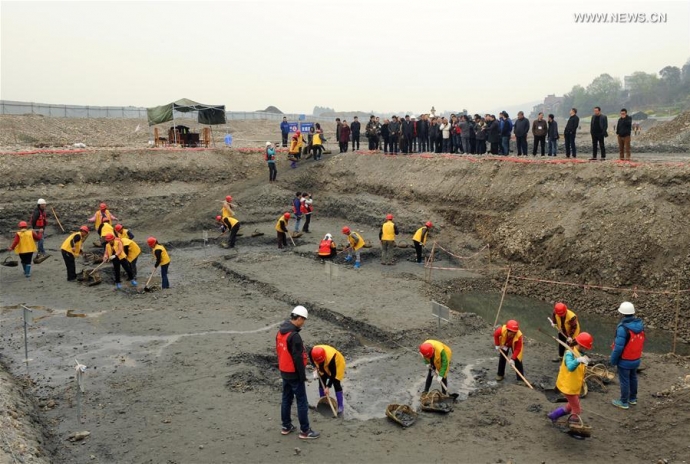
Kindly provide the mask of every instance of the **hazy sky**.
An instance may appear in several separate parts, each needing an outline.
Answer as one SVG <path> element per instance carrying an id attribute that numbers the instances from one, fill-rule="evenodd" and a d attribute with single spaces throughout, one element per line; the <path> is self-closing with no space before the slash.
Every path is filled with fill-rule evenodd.
<path id="1" fill-rule="evenodd" d="M 407 0 L 287 1 L 251 1 L 201 2 L 30 2 L 0 1 L 0 99 L 90 105 L 154 106 L 185 97 L 205 103 L 225 104 L 229 110 L 257 110 L 273 104 L 285 112 L 310 113 L 315 104 L 339 110 L 388 111 L 405 109 L 421 113 L 434 105 L 439 110 L 468 109 L 475 112 L 537 100 L 550 93 L 563 94 L 579 83 L 585 85 L 604 71 L 618 78 L 638 70 L 655 73 L 667 65 L 682 66 L 690 55 L 690 1 L 531 1 L 509 0 L 462 1 Z M 667 14 L 666 24 L 584 24 L 575 22 L 575 13 Z"/>

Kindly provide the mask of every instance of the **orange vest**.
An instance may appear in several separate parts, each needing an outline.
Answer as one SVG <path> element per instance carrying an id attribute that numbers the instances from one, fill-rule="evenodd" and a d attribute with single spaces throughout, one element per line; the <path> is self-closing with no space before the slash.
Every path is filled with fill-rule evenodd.
<path id="1" fill-rule="evenodd" d="M 329 256 L 331 253 L 331 248 L 332 250 L 331 244 L 334 242 L 331 240 L 322 240 L 320 243 L 318 251 L 318 255 L 321 256 Z"/>
<path id="2" fill-rule="evenodd" d="M 291 331 L 284 334 L 278 332 L 276 339 L 276 348 L 279 364 L 279 371 L 287 373 L 294 373 L 296 370 L 292 356 L 288 348 L 288 338 L 295 332 Z M 302 353 L 305 367 L 307 364 L 307 359 L 306 350 Z"/>

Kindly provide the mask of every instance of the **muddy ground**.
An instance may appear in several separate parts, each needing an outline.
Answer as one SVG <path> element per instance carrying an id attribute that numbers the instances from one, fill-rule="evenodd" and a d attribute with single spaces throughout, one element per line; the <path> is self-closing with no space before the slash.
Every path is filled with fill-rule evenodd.
<path id="1" fill-rule="evenodd" d="M 639 406 L 624 412 L 611 407 L 618 384 L 591 392 L 583 402 L 585 420 L 595 429 L 592 438 L 581 442 L 551 426 L 544 414 L 554 407 L 540 390 L 553 385 L 556 375 L 555 346 L 538 343 L 526 332 L 525 370 L 534 392 L 509 375 L 500 385 L 494 381 L 496 362 L 490 324 L 470 313 L 454 313 L 439 335 L 454 351 L 449 384 L 462 400 L 445 416 L 421 413 L 417 423 L 404 431 L 383 416 L 387 403 L 417 404 L 426 371 L 415 349 L 424 339 L 439 336 L 428 303 L 467 290 L 500 292 L 508 265 L 515 276 L 657 291 L 690 287 L 685 271 L 689 243 L 680 232 L 688 216 L 685 186 L 690 171 L 685 164 L 666 165 L 662 155 L 648 155 L 640 165 L 609 163 L 530 164 L 460 158 L 393 158 L 376 155 L 327 156 L 321 163 L 306 162 L 294 171 L 281 159 L 277 184 L 267 185 L 261 155 L 231 151 L 171 152 L 100 150 L 85 154 L 2 157 L 0 184 L 0 228 L 7 242 L 17 221 L 26 218 L 38 197 L 46 197 L 69 230 L 81 225 L 103 200 L 141 242 L 151 233 L 167 244 L 171 255 L 171 290 L 139 293 L 126 284 L 123 291 L 113 291 L 111 271 L 105 270 L 103 284 L 93 287 L 65 282 L 64 266 L 57 250 L 65 236 L 51 225 L 47 242 L 52 258 L 34 267 L 32 279 L 25 279 L 16 268 L 0 267 L 2 358 L 11 373 L 26 379 L 21 303 L 35 310 L 29 331 L 28 397 L 15 421 L 32 412 L 40 424 L 16 424 L 17 437 L 1 445 L 27 461 L 45 459 L 60 462 L 291 462 L 555 462 L 687 462 L 690 456 L 686 430 L 690 427 L 690 392 L 683 379 L 690 372 L 686 358 L 652 354 L 645 357 Z M 310 443 L 279 435 L 279 380 L 274 353 L 275 328 L 297 303 L 311 310 L 303 335 L 307 344 L 328 343 L 342 351 L 348 361 L 345 418 L 336 420 L 310 411 L 312 425 L 323 437 Z M 649 325 L 673 330 L 675 301 L 667 295 L 595 290 L 510 279 L 508 292 L 550 301 L 562 298 L 579 311 L 585 328 L 588 312 L 614 317 L 620 298 L 632 298 Z M 395 214 L 405 243 L 422 220 L 436 223 L 433 239 L 455 254 L 468 257 L 489 246 L 470 260 L 435 254 L 436 266 L 478 269 L 471 271 L 434 271 L 430 283 L 425 268 L 408 261 L 413 251 L 396 248 L 397 266 L 380 266 L 376 227 L 387 212 Z M 359 272 L 338 258 L 332 277 L 313 255 L 319 239 L 328 231 L 342 241 L 338 230 L 347 223 L 375 245 L 366 249 Z M 296 239 L 296 246 L 279 252 L 274 240 L 274 221 L 285 211 L 295 190 L 311 190 L 316 200 L 312 232 Z M 234 195 L 243 232 L 234 251 L 218 247 L 213 219 L 225 194 Z M 87 366 L 80 408 L 78 403 L 75 360 Z M 686 298 L 681 299 L 680 338 L 688 339 Z M 140 257 L 140 288 L 151 269 L 150 254 Z M 91 434 L 76 442 L 67 438 L 82 430 Z M 308 385 L 310 404 L 317 403 L 314 383 Z M 595 341 L 604 353 L 610 340 Z"/>

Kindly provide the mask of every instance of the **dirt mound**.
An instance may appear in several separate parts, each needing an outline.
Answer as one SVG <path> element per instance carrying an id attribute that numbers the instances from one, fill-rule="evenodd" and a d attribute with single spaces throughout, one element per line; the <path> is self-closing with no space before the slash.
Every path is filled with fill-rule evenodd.
<path id="1" fill-rule="evenodd" d="M 679 143 L 686 144 L 690 143 L 690 110 L 680 114 L 671 121 L 657 124 L 639 136 L 638 141 L 648 143 Z"/>

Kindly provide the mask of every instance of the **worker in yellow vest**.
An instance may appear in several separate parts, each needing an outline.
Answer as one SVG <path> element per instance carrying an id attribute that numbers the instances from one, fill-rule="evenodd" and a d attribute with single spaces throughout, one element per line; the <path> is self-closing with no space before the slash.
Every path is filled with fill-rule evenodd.
<path id="1" fill-rule="evenodd" d="M 422 250 L 426 243 L 428 236 L 429 231 L 433 226 L 432 222 L 427 221 L 424 226 L 418 229 L 415 233 L 412 238 L 416 253 L 416 262 L 419 264 L 423 264 L 422 254 Z"/>
<path id="2" fill-rule="evenodd" d="M 296 168 L 297 166 L 296 162 L 300 160 L 303 146 L 304 146 L 304 141 L 299 130 L 292 136 L 288 154 L 288 159 L 291 160 L 291 168 Z"/>
<path id="3" fill-rule="evenodd" d="M 102 246 L 105 246 L 106 242 L 107 242 L 105 238 L 108 235 L 112 235 L 116 236 L 116 233 L 110 222 L 106 221 L 101 224 L 100 231 L 100 238 Z"/>
<path id="4" fill-rule="evenodd" d="M 125 251 L 122 239 L 118 238 L 113 234 L 109 234 L 104 237 L 106 243 L 103 257 L 103 261 L 110 261 L 113 265 L 116 289 L 121 289 L 121 267 L 124 269 L 128 276 L 128 280 L 132 281 L 133 279 L 132 271 Z M 136 286 L 136 280 L 132 283 Z"/>
<path id="5" fill-rule="evenodd" d="M 395 244 L 395 237 L 399 232 L 397 226 L 393 221 L 393 215 L 389 213 L 386 217 L 386 221 L 382 225 L 379 234 L 379 238 L 381 242 L 381 265 L 394 265 L 393 255 L 393 251 Z"/>
<path id="6" fill-rule="evenodd" d="M 241 224 L 239 220 L 234 217 L 234 213 L 229 207 L 232 200 L 232 196 L 227 196 L 223 207 L 221 211 L 221 221 L 224 226 L 229 230 L 229 237 L 227 241 L 223 246 L 225 248 L 234 248 L 237 234 L 240 228 Z"/>
<path id="7" fill-rule="evenodd" d="M 524 342 L 522 333 L 519 329 L 519 323 L 515 320 L 509 320 L 507 323 L 497 328 L 494 333 L 494 342 L 496 351 L 500 350 L 506 355 L 505 357 L 499 353 L 499 365 L 496 380 L 501 382 L 504 378 L 505 374 L 506 357 L 512 352 L 508 362 L 520 372 L 524 377 L 524 368 L 522 363 Z M 521 381 L 520 377 L 516 373 L 517 380 Z"/>
<path id="8" fill-rule="evenodd" d="M 347 236 L 349 244 L 347 248 L 348 254 L 345 259 L 346 262 L 350 262 L 354 253 L 355 261 L 354 268 L 359 269 L 361 265 L 361 258 L 360 251 L 363 246 L 364 248 L 365 241 L 363 237 L 359 234 L 353 231 L 347 226 L 342 228 L 342 233 Z"/>
<path id="9" fill-rule="evenodd" d="M 137 263 L 138 257 L 141 253 L 141 249 L 137 243 L 127 237 L 121 237 L 120 239 L 122 242 L 126 256 L 126 259 L 129 264 L 131 271 L 131 277 L 130 281 L 133 286 L 137 286 Z"/>
<path id="10" fill-rule="evenodd" d="M 556 386 L 561 393 L 566 396 L 568 404 L 558 408 L 548 414 L 549 419 L 554 422 L 564 415 L 571 414 L 579 417 L 581 410 L 579 398 L 585 379 L 586 367 L 590 361 L 588 357 L 581 354 L 581 351 L 587 350 L 591 350 L 593 345 L 593 338 L 588 332 L 583 332 L 574 337 L 570 344 L 572 348 L 566 352 L 561 365 L 557 379 Z"/>
<path id="11" fill-rule="evenodd" d="M 113 234 L 120 238 L 128 238 L 132 241 L 134 239 L 134 235 L 130 230 L 126 228 L 121 224 L 117 224 L 114 228 L 115 234 Z"/>
<path id="12" fill-rule="evenodd" d="M 14 250 L 19 256 L 26 279 L 31 277 L 31 264 L 33 255 L 38 249 L 36 242 L 40 240 L 42 236 L 40 232 L 36 232 L 28 228 L 28 225 L 26 221 L 21 221 L 17 224 L 19 229 L 16 233 L 12 245 L 7 249 L 11 251 Z"/>
<path id="13" fill-rule="evenodd" d="M 80 256 L 82 247 L 86 238 L 89 236 L 89 230 L 88 226 L 84 225 L 80 227 L 79 231 L 73 233 L 69 235 L 62 244 L 61 251 L 67 272 L 67 281 L 71 282 L 77 280 L 75 258 Z"/>
<path id="14" fill-rule="evenodd" d="M 291 215 L 288 211 L 279 217 L 274 229 L 277 231 L 278 244 L 278 248 L 282 249 L 287 246 L 287 241 L 288 225 Z"/>
<path id="15" fill-rule="evenodd" d="M 558 339 L 565 343 L 570 344 L 575 337 L 580 333 L 580 325 L 576 314 L 572 311 L 562 302 L 557 302 L 554 306 L 552 317 L 548 319 L 552 326 L 558 330 Z M 566 348 L 558 342 L 558 358 L 553 359 L 554 362 L 560 362 L 562 359 Z"/>
<path id="16" fill-rule="evenodd" d="M 419 351 L 428 367 L 428 372 L 424 389 L 424 393 L 428 393 L 435 373 L 437 381 L 441 384 L 442 393 L 447 394 L 448 390 L 448 382 L 447 377 L 450 364 L 452 357 L 452 353 L 451 348 L 439 341 L 430 339 L 419 345 Z"/>
<path id="17" fill-rule="evenodd" d="M 170 287 L 168 277 L 168 268 L 171 261 L 167 251 L 165 247 L 159 243 L 155 237 L 150 237 L 146 240 L 148 245 L 152 250 L 155 259 L 154 270 L 159 267 L 161 268 L 162 289 L 169 289 Z"/>
<path id="18" fill-rule="evenodd" d="M 337 410 L 338 414 L 343 414 L 344 406 L 343 392 L 341 383 L 344 378 L 345 369 L 346 365 L 344 356 L 334 348 L 328 345 L 315 345 L 310 352 L 310 360 L 315 367 L 314 374 L 315 379 L 320 378 L 319 393 L 320 397 L 329 396 L 329 388 L 334 387 L 337 401 Z M 321 385 L 326 386 L 323 389 Z"/>
<path id="19" fill-rule="evenodd" d="M 106 222 L 112 226 L 113 222 L 118 220 L 108 209 L 106 203 L 100 203 L 99 208 L 96 212 L 92 217 L 87 220 L 90 222 L 94 222 L 94 227 L 97 232 L 99 236 L 103 236 L 101 233 L 101 226 Z"/>

